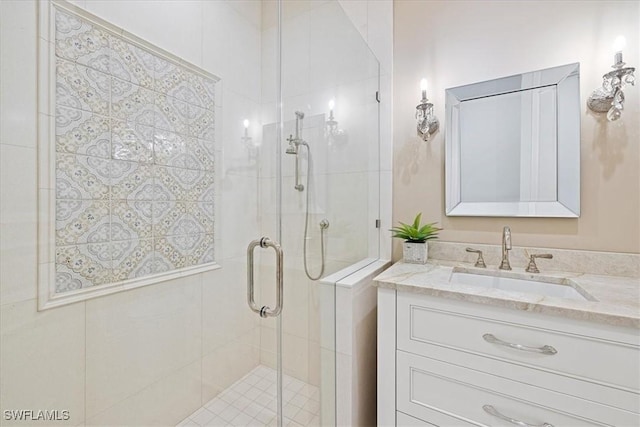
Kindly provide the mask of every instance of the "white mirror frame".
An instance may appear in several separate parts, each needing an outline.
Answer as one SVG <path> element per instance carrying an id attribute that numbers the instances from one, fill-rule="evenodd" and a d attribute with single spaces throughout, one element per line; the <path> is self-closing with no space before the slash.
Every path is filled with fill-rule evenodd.
<path id="1" fill-rule="evenodd" d="M 580 115 L 579 62 L 567 65 L 446 89 L 445 176 L 446 216 L 517 217 L 555 217 L 576 218 L 580 216 Z M 521 202 L 462 202 L 461 197 L 461 185 L 459 113 L 461 102 L 482 97 L 493 96 L 538 88 L 555 84 L 557 91 L 557 201 Z M 536 79 L 521 78 L 536 73 Z M 536 81 L 535 84 L 522 83 Z"/>

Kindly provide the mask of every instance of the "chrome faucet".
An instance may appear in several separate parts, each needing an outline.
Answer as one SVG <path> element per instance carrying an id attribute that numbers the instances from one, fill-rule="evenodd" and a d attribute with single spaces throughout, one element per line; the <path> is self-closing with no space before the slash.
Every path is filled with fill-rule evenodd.
<path id="1" fill-rule="evenodd" d="M 499 269 L 504 270 L 510 270 L 512 269 L 510 265 L 509 258 L 509 252 L 512 248 L 511 239 L 511 229 L 506 225 L 503 229 L 502 244 L 502 260 Z"/>

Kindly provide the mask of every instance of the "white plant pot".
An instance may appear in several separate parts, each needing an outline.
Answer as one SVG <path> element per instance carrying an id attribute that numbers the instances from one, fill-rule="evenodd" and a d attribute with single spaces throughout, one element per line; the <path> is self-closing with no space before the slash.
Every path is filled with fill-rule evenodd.
<path id="1" fill-rule="evenodd" d="M 427 242 L 422 243 L 418 243 L 405 241 L 403 244 L 403 259 L 405 263 L 424 264 L 427 262 L 428 254 L 428 247 Z"/>

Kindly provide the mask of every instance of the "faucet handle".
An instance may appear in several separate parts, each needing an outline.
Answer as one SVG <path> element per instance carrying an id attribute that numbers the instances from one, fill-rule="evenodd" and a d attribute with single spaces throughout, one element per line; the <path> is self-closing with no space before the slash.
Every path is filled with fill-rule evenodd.
<path id="1" fill-rule="evenodd" d="M 479 250 L 471 248 L 466 248 L 466 251 L 470 253 L 477 253 L 478 257 L 476 263 L 475 262 L 475 267 L 482 268 L 486 268 L 486 265 L 483 258 L 483 254 L 481 250 Z"/>
<path id="2" fill-rule="evenodd" d="M 540 272 L 536 264 L 535 259 L 537 258 L 552 259 L 554 255 L 550 254 L 531 254 L 529 263 L 525 271 L 531 273 L 538 273 Z"/>

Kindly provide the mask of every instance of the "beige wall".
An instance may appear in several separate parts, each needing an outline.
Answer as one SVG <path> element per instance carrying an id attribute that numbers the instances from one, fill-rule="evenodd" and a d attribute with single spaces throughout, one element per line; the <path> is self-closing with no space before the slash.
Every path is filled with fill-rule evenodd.
<path id="1" fill-rule="evenodd" d="M 612 123 L 587 111 L 586 100 L 593 89 L 601 85 L 601 77 L 609 68 L 613 59 L 612 44 L 618 33 L 626 36 L 625 62 L 640 66 L 640 3 L 636 1 L 410 1 L 396 0 L 394 4 L 394 109 L 393 220 L 409 221 L 420 210 L 427 221 L 438 221 L 444 228 L 440 240 L 481 243 L 500 243 L 500 228 L 507 223 L 512 228 L 514 245 L 640 253 L 640 97 L 638 86 L 626 89 L 625 111 L 621 120 Z M 582 120 L 581 131 L 581 218 L 575 219 L 461 218 L 446 217 L 444 213 L 444 146 L 445 88 L 573 62 L 580 62 Z M 415 135 L 414 109 L 419 99 L 419 79 L 426 76 L 430 83 L 430 98 L 441 121 L 441 129 L 430 143 L 421 142 Z M 401 256 L 399 242 L 394 242 L 394 259 Z"/>

